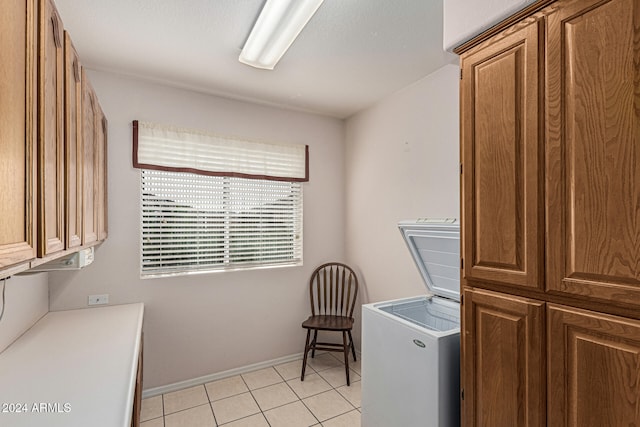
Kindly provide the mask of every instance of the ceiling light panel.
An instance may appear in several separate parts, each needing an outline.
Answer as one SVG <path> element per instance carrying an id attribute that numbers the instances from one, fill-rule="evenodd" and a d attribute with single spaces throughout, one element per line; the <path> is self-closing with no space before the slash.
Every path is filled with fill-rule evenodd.
<path id="1" fill-rule="evenodd" d="M 323 2 L 323 0 L 267 0 L 240 54 L 239 61 L 256 68 L 272 70 Z"/>

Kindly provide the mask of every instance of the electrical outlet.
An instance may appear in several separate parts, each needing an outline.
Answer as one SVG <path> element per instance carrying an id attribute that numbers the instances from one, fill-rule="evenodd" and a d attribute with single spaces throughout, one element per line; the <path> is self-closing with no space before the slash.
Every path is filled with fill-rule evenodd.
<path id="1" fill-rule="evenodd" d="M 88 298 L 88 304 L 89 306 L 94 305 L 101 305 L 108 304 L 109 300 L 109 294 L 103 294 L 99 295 L 90 295 Z"/>

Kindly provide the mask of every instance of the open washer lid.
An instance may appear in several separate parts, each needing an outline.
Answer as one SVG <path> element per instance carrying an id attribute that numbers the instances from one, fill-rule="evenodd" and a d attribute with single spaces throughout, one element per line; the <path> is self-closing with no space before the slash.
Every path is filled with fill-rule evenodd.
<path id="1" fill-rule="evenodd" d="M 436 295 L 460 302 L 460 225 L 457 219 L 446 219 L 422 219 L 410 221 L 401 221 L 398 226 L 429 292 Z"/>

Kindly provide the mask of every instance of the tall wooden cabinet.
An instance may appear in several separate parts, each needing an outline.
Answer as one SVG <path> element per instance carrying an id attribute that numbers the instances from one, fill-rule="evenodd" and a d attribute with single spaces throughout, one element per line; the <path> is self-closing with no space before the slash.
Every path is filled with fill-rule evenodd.
<path id="1" fill-rule="evenodd" d="M 37 28 L 36 24 L 37 6 L 34 0 L 4 2 L 0 19 L 0 194 L 0 270 L 33 259 L 36 254 L 36 177 L 37 99 Z"/>
<path id="2" fill-rule="evenodd" d="M 624 426 L 640 424 L 640 214 L 640 0 L 542 0 L 455 50 L 461 54 L 461 90 L 462 284 L 463 288 L 462 355 L 463 422 L 465 426 Z"/>

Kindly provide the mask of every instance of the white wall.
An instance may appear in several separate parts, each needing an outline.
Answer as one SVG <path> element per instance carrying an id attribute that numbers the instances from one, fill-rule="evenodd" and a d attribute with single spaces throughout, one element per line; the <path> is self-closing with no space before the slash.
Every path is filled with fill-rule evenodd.
<path id="1" fill-rule="evenodd" d="M 307 283 L 310 273 L 321 262 L 344 259 L 343 122 L 337 119 L 249 104 L 100 72 L 90 72 L 89 75 L 109 122 L 108 179 L 109 238 L 96 251 L 94 264 L 79 272 L 50 273 L 50 307 L 51 311 L 86 307 L 88 294 L 110 294 L 110 304 L 119 304 L 140 301 L 145 303 L 145 353 L 144 388 L 148 389 L 302 352 L 305 335 L 300 325 L 309 313 Z M 304 266 L 284 268 L 196 275 L 174 278 L 140 280 L 139 272 L 139 172 L 132 167 L 131 121 L 135 119 L 157 122 L 259 140 L 309 144 L 310 154 L 310 182 L 304 184 Z"/>
<path id="2" fill-rule="evenodd" d="M 459 217 L 459 168 L 458 95 L 459 67 L 447 65 L 412 85 L 350 118 L 346 124 L 346 186 L 347 190 L 346 221 L 347 237 L 346 248 L 348 261 L 358 268 L 363 279 L 362 303 L 419 295 L 426 292 L 422 281 L 397 227 L 397 221 L 422 217 Z"/>
<path id="3" fill-rule="evenodd" d="M 455 47 L 465 41 L 475 36 L 513 14 L 528 5 L 535 2 L 536 0 L 446 0 L 443 2 L 444 8 L 444 12 L 443 39 L 444 49 L 450 51 Z"/>
<path id="4" fill-rule="evenodd" d="M 5 308 L 3 316 L 0 322 L 0 353 L 33 325 L 38 320 L 48 312 L 48 307 L 49 303 L 48 296 L 47 273 L 39 273 L 34 275 L 22 276 L 13 276 L 6 280 L 5 300 L 4 302 Z M 1 293 L 0 295 L 0 311 L 2 308 Z M 0 279 L 0 293 L 2 289 L 2 282 Z"/>

